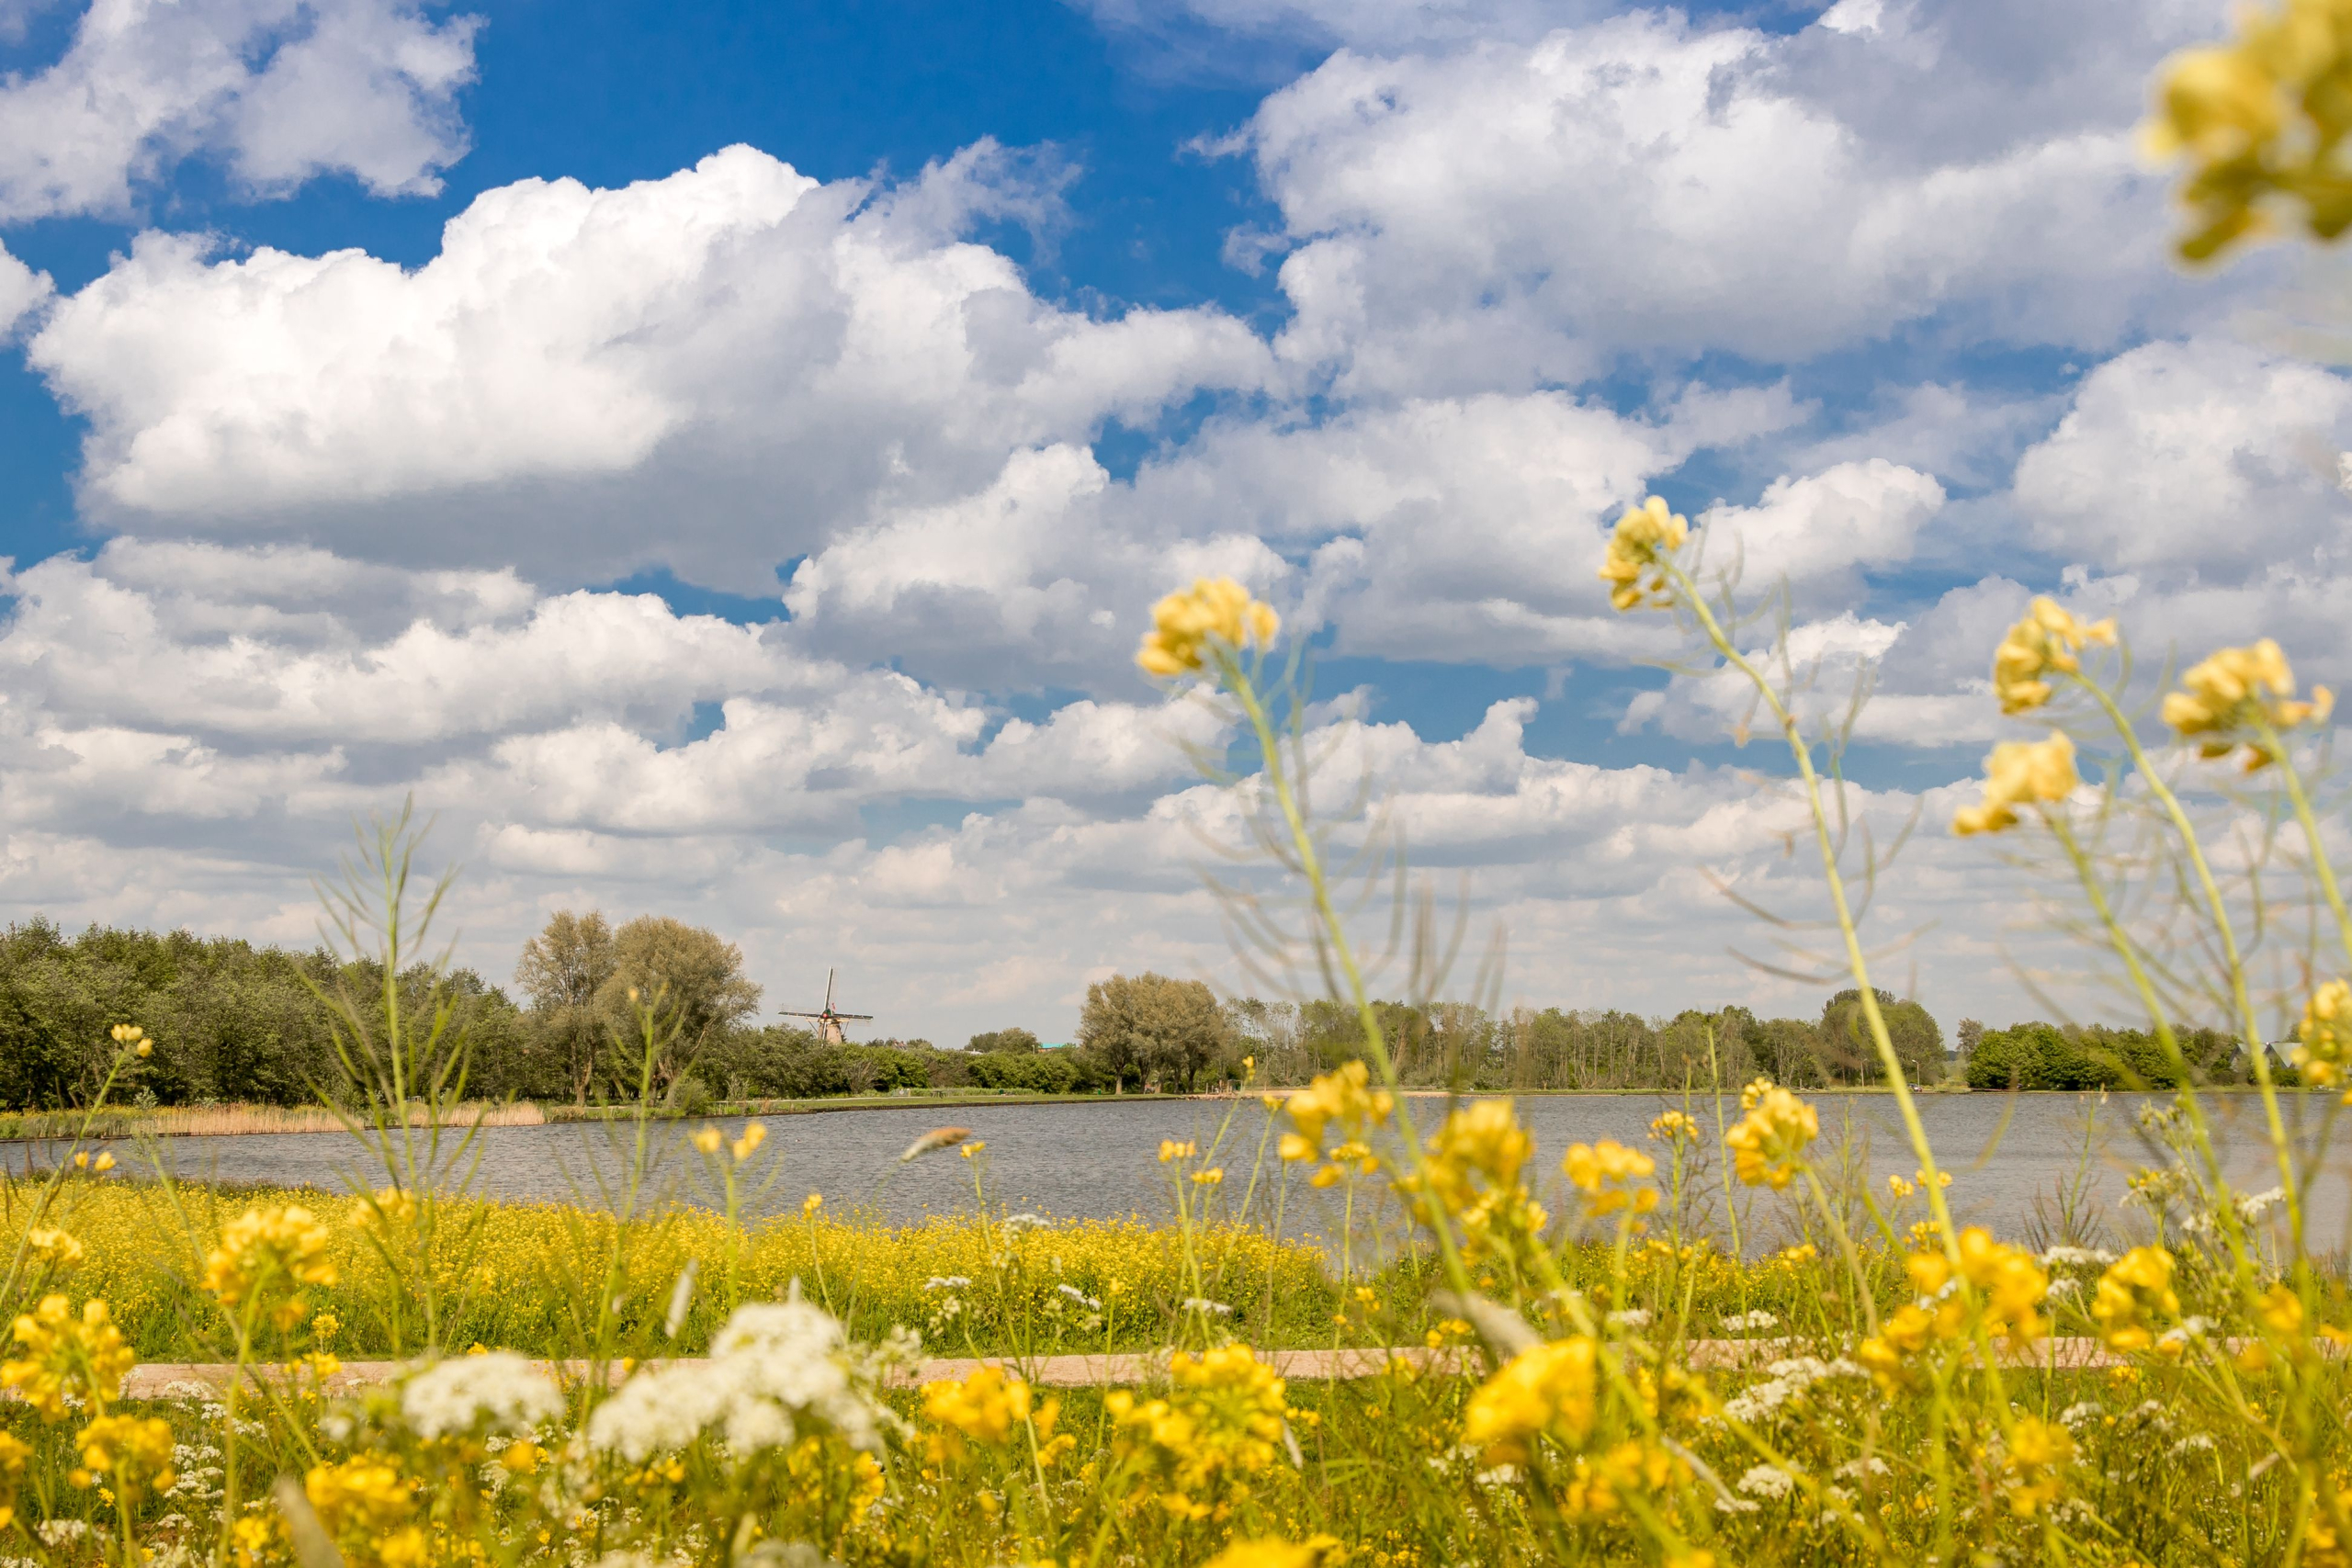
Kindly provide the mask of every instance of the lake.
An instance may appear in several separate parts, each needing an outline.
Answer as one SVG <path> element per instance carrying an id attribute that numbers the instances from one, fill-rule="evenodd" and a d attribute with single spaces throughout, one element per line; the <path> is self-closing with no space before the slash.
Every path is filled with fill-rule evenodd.
<path id="1" fill-rule="evenodd" d="M 861 1110 L 775 1117 L 752 1171 L 775 1179 L 750 1205 L 755 1213 L 797 1211 L 808 1192 L 822 1192 L 831 1213 L 867 1212 L 900 1220 L 971 1211 L 976 1164 L 993 1203 L 1061 1218 L 1165 1217 L 1171 1210 L 1166 1170 L 1156 1158 L 1162 1139 L 1208 1141 L 1231 1111 L 1226 1200 L 1236 1203 L 1267 1119 L 1259 1103 L 1135 1097 L 1094 1102 Z M 2118 1207 L 2129 1173 L 2150 1159 L 2137 1129 L 2138 1109 L 2158 1096 L 1926 1096 L 1919 1102 L 1939 1157 L 1953 1174 L 1957 1216 L 2018 1238 L 2083 1164 L 2088 1127 L 2088 1210 L 2111 1234 L 2129 1235 L 2137 1214 Z M 616 1127 L 577 1123 L 483 1130 L 474 1190 L 501 1198 L 601 1202 L 600 1185 L 620 1168 Z M 367 1150 L 345 1134 L 292 1134 L 164 1139 L 164 1156 L 179 1176 L 345 1189 L 384 1184 L 384 1172 L 362 1165 Z M 1556 1213 L 1569 1208 L 1554 1194 L 1559 1154 L 1571 1143 L 1610 1138 L 1640 1145 L 1649 1120 L 1672 1101 L 1649 1096 L 1526 1097 L 1519 1107 L 1537 1143 L 1536 1183 Z M 1877 1181 L 1915 1169 L 1891 1097 L 1881 1095 L 1818 1096 L 1824 1146 L 1850 1148 Z M 2277 1185 L 2258 1100 L 2247 1094 L 2208 1098 L 2233 1180 L 2245 1192 Z M 684 1202 L 713 1202 L 714 1190 L 684 1140 L 689 1124 L 656 1124 L 661 1193 Z M 2346 1238 L 2346 1165 L 2335 1156 L 2312 1192 L 2312 1250 L 2342 1249 Z M 1337 1242 L 1336 1196 L 1292 1181 L 1285 1198 L 1284 1233 Z M 902 1166 L 898 1157 L 917 1134 L 941 1122 L 967 1126 L 988 1145 L 979 1162 L 940 1152 Z M 1747 1223 L 1751 1238 L 1772 1240 L 1779 1201 L 1763 1194 Z M 1442 1098 L 1415 1096 L 1408 1103 L 1425 1133 L 1442 1112 Z M 2311 1096 L 2290 1106 L 2315 1120 L 2331 1101 Z M 144 1157 L 134 1145 L 115 1144 L 118 1158 L 135 1168 Z M 1693 1107 L 1713 1141 L 1713 1111 L 1703 1100 Z M 742 1121 L 718 1123 L 732 1138 Z M 1361 1226 L 1359 1246 L 1377 1241 Z"/>

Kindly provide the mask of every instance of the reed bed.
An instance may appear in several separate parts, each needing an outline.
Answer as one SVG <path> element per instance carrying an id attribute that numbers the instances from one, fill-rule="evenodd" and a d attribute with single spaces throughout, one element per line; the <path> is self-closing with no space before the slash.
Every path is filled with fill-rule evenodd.
<path id="1" fill-rule="evenodd" d="M 143 1136 L 228 1136 L 269 1134 L 337 1133 L 346 1131 L 350 1122 L 328 1107 L 233 1104 L 213 1106 L 107 1107 L 93 1114 L 77 1111 L 0 1112 L 0 1140 L 26 1141 L 63 1138 L 129 1139 Z M 435 1111 L 421 1105 L 410 1107 L 410 1125 L 423 1126 L 436 1114 L 448 1125 L 462 1127 L 541 1126 L 549 1119 L 539 1106 L 530 1100 L 501 1103 L 467 1102 Z"/>

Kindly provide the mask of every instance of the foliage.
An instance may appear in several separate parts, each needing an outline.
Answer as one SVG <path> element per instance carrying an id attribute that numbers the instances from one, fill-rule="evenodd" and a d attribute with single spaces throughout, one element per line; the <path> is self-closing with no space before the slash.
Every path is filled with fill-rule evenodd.
<path id="1" fill-rule="evenodd" d="M 1138 976 L 1115 976 L 1090 986 L 1079 1024 L 1078 1046 L 1100 1062 L 1117 1083 L 1140 1085 L 1151 1080 L 1189 1093 L 1227 1045 L 1227 1025 L 1212 990 L 1201 982 L 1178 980 L 1148 972 Z"/>

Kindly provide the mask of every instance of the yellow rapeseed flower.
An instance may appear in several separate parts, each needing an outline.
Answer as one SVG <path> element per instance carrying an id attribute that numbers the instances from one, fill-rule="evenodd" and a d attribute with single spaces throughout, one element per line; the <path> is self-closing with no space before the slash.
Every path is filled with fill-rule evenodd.
<path id="1" fill-rule="evenodd" d="M 1250 597 L 1250 592 L 1231 578 L 1202 579 L 1191 588 L 1166 595 L 1153 607 L 1154 628 L 1145 636 L 1136 660 L 1150 675 L 1171 678 L 1200 670 L 1212 646 L 1237 651 L 1253 644 L 1261 648 L 1272 644 L 1279 631 L 1279 618 L 1270 606 Z"/>
<path id="2" fill-rule="evenodd" d="M 103 1479 L 127 1499 L 135 1501 L 142 1491 L 164 1492 L 173 1485 L 174 1433 L 168 1422 L 161 1418 L 104 1414 L 93 1419 L 76 1438 L 80 1464 L 69 1476 L 74 1485 L 87 1488 Z"/>
<path id="3" fill-rule="evenodd" d="M 1517 1120 L 1512 1101 L 1505 1100 L 1476 1100 L 1452 1112 L 1426 1145 L 1427 1157 L 1421 1169 L 1396 1181 L 1423 1224 L 1435 1225 L 1440 1212 L 1463 1228 L 1465 1255 L 1476 1258 L 1491 1251 L 1513 1252 L 1543 1229 L 1549 1216 L 1532 1200 L 1521 1175 L 1533 1152 L 1532 1140 Z"/>
<path id="4" fill-rule="evenodd" d="M 1611 606 L 1620 612 L 1671 604 L 1672 597 L 1664 563 L 1685 544 L 1690 530 L 1686 518 L 1672 513 L 1663 499 L 1654 495 L 1623 513 L 1612 533 L 1598 576 L 1609 584 Z"/>
<path id="5" fill-rule="evenodd" d="M 2298 1043 L 2290 1059 L 2307 1082 L 2323 1087 L 2332 1086 L 2343 1077 L 2348 1058 L 2352 1058 L 2352 984 L 2339 978 L 2318 987 L 2308 1000 L 2297 1032 Z"/>
<path id="6" fill-rule="evenodd" d="M 1577 1448 L 1590 1436 L 1597 1419 L 1600 1380 L 1599 1346 L 1591 1337 L 1579 1336 L 1533 1346 L 1510 1360 L 1474 1393 L 1464 1414 L 1463 1439 L 1495 1462 L 1524 1462 L 1530 1442 L 1539 1434 L 1549 1434 Z"/>
<path id="7" fill-rule="evenodd" d="M 1611 1446 L 1605 1453 L 1577 1457 L 1572 1473 L 1561 1493 L 1563 1511 L 1572 1517 L 1602 1519 L 1618 1511 L 1625 1496 L 1660 1493 L 1687 1472 L 1687 1467 L 1666 1449 L 1653 1441 L 1629 1440 Z"/>
<path id="8" fill-rule="evenodd" d="M 1996 1240 L 1983 1227 L 1963 1228 L 1958 1238 L 1959 1275 L 1974 1290 L 1987 1331 L 2027 1343 L 2047 1333 L 2049 1325 L 2037 1312 L 2048 1294 L 2049 1280 L 2031 1254 Z M 1906 1258 L 1906 1270 L 1922 1296 L 1937 1297 L 1953 1275 L 1951 1258 L 1942 1251 L 1925 1251 Z M 1947 1296 L 1938 1314 L 1938 1333 L 1942 1337 L 1955 1337 L 1965 1321 L 1961 1299 Z"/>
<path id="9" fill-rule="evenodd" d="M 2063 802 L 2079 785 L 2073 742 L 2064 733 L 2053 730 L 2042 742 L 1998 742 L 1987 759 L 1982 804 L 1959 809 L 1953 819 L 1953 831 L 1961 836 L 2006 829 L 2018 822 L 2015 807 L 2022 805 Z"/>
<path id="10" fill-rule="evenodd" d="M 724 1135 L 717 1126 L 707 1126 L 696 1131 L 692 1136 L 690 1141 L 695 1148 L 706 1156 L 716 1156 L 724 1142 Z"/>
<path id="11" fill-rule="evenodd" d="M 1586 1206 L 1593 1215 L 1603 1216 L 1629 1207 L 1636 1215 L 1655 1209 L 1659 1196 L 1654 1188 L 1631 1186 L 1651 1177 L 1657 1168 L 1653 1158 L 1609 1139 L 1593 1145 L 1575 1143 L 1567 1150 L 1561 1168 L 1572 1186 L 1586 1195 Z"/>
<path id="12" fill-rule="evenodd" d="M 309 1314 L 309 1303 L 300 1291 L 307 1286 L 333 1287 L 340 1278 L 338 1267 L 328 1254 L 332 1233 L 310 1210 L 300 1205 L 254 1207 L 222 1226 L 220 1245 L 208 1256 L 201 1285 L 228 1310 L 270 1296 L 277 1298 L 269 1309 L 270 1319 L 280 1330 L 291 1328 Z"/>
<path id="13" fill-rule="evenodd" d="M 742 1134 L 731 1143 L 730 1150 L 734 1162 L 741 1164 L 752 1156 L 765 1140 L 767 1130 L 762 1122 L 754 1121 L 748 1122 Z"/>
<path id="14" fill-rule="evenodd" d="M 2062 1489 L 2062 1471 L 2074 1461 L 2074 1438 L 2063 1425 L 2028 1416 L 2020 1417 L 2007 1439 L 2004 1471 L 2005 1486 L 2013 1515 L 2029 1517 L 2055 1500 Z"/>
<path id="15" fill-rule="evenodd" d="M 119 1396 L 120 1381 L 137 1360 L 114 1321 L 106 1300 L 86 1300 L 77 1318 L 64 1294 L 45 1295 L 33 1312 L 17 1317 L 12 1337 L 22 1348 L 22 1357 L 0 1363 L 0 1386 L 16 1391 L 48 1421 L 62 1419 L 68 1396 L 86 1401 L 101 1411 Z"/>
<path id="16" fill-rule="evenodd" d="M 1196 1359 L 1180 1352 L 1170 1359 L 1169 1394 L 1143 1401 L 1123 1389 L 1106 1396 L 1104 1404 L 1114 1431 L 1114 1453 L 1143 1488 L 1140 1498 L 1181 1520 L 1198 1520 L 1216 1514 L 1250 1476 L 1272 1466 L 1281 1453 L 1286 1410 L 1283 1381 L 1245 1344 L 1211 1348 Z"/>
<path id="17" fill-rule="evenodd" d="M 2090 1313 L 2100 1325 L 2105 1341 L 2112 1348 L 2126 1352 L 2146 1348 L 2154 1340 L 2153 1321 L 2178 1315 L 2181 1304 L 2171 1284 L 2175 1265 L 2171 1255 L 2162 1247 L 2148 1246 L 2132 1249 L 2106 1270 L 2098 1283 Z"/>
<path id="18" fill-rule="evenodd" d="M 1648 1136 L 1654 1141 L 1670 1144 L 1677 1141 L 1695 1142 L 1700 1137 L 1700 1127 L 1695 1120 L 1681 1111 L 1668 1111 L 1649 1122 Z"/>
<path id="19" fill-rule="evenodd" d="M 2043 705 L 2053 694 L 2050 675 L 2078 671 L 2080 652 L 2088 645 L 2113 645 L 2117 634 L 2112 618 L 2086 624 L 2047 597 L 2035 597 L 2025 616 L 2010 627 L 1996 652 L 1993 670 L 1994 687 L 2004 714 L 2014 715 Z"/>
<path id="20" fill-rule="evenodd" d="M 2211 760 L 2245 746 L 2245 766 L 2250 773 L 2278 760 L 2272 745 L 2261 733 L 2265 728 L 2277 732 L 2329 717 L 2334 695 L 2326 686 L 2315 687 L 2311 701 L 2292 701 L 2296 684 L 2290 667 L 2276 641 L 2266 638 L 2250 647 L 2224 648 L 2183 672 L 2182 689 L 2166 694 L 2162 708 L 2163 720 L 2185 740 L 2197 738 L 2200 755 Z"/>
<path id="21" fill-rule="evenodd" d="M 33 1258 L 52 1267 L 70 1267 L 82 1261 L 85 1256 L 85 1249 L 79 1240 L 61 1228 L 35 1226 L 27 1231 L 25 1240 L 28 1255 Z"/>
<path id="22" fill-rule="evenodd" d="M 1208 1561 L 1205 1568 L 1336 1568 L 1347 1555 L 1338 1538 L 1319 1532 L 1300 1542 L 1272 1539 L 1234 1542 Z"/>
<path id="23" fill-rule="evenodd" d="M 2193 225 L 2178 244 L 2184 258 L 2203 262 L 2292 220 L 2315 238 L 2332 240 L 2352 225 L 2352 189 L 2347 189 L 2341 144 L 2352 127 L 2352 12 L 2339 0 L 2286 0 L 2284 5 L 2243 7 L 2236 36 L 2226 44 L 2183 51 L 2167 62 L 2159 83 L 2154 118 L 2143 128 L 2143 146 L 2153 157 L 2183 159 L 2188 166 L 2180 197 Z"/>
<path id="24" fill-rule="evenodd" d="M 1759 1080 L 1742 1098 L 1747 1109 L 1742 1120 L 1724 1135 L 1724 1144 L 1733 1151 L 1735 1172 L 1742 1183 L 1785 1189 L 1800 1172 L 1804 1150 L 1819 1134 L 1818 1118 L 1814 1109 L 1787 1090 Z"/>
<path id="25" fill-rule="evenodd" d="M 415 1521 L 417 1483 L 401 1475 L 395 1459 L 365 1453 L 336 1463 L 314 1466 L 304 1478 L 304 1491 L 327 1534 L 345 1548 L 347 1562 L 356 1553 L 359 1561 L 374 1561 L 390 1568 L 421 1568 L 427 1559 L 426 1537 Z"/>
<path id="26" fill-rule="evenodd" d="M 933 1464 L 962 1457 L 967 1441 L 1000 1446 L 1008 1443 L 1032 1415 L 1032 1392 L 1028 1384 L 995 1367 L 982 1367 L 964 1379 L 926 1382 L 921 1390 L 924 1416 L 938 1430 L 928 1437 Z M 1048 1440 L 1058 1412 L 1058 1403 L 1048 1399 L 1036 1414 L 1039 1440 Z"/>

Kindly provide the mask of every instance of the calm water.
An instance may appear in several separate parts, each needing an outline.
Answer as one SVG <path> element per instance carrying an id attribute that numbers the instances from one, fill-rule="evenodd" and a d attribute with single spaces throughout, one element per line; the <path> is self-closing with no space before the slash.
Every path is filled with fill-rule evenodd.
<path id="1" fill-rule="evenodd" d="M 765 1213 L 796 1210 L 808 1191 L 820 1191 L 834 1213 L 860 1209 L 902 1219 L 972 1209 L 975 1163 L 941 1152 L 902 1166 L 898 1157 L 914 1136 L 941 1121 L 965 1125 L 987 1144 L 982 1166 L 991 1202 L 1064 1218 L 1159 1217 L 1170 1213 L 1170 1187 L 1155 1155 L 1162 1138 L 1209 1140 L 1227 1109 L 1227 1103 L 1135 1098 L 1091 1103 L 858 1110 L 775 1118 L 756 1170 L 779 1174 L 752 1207 Z M 2117 1207 L 2128 1173 L 2148 1158 L 2134 1128 L 2143 1096 L 1930 1097 L 1920 1102 L 1940 1159 L 1955 1173 L 1954 1205 L 1961 1218 L 2019 1235 L 2081 1165 L 2089 1125 L 2089 1212 L 2114 1233 L 2129 1234 L 2134 1215 Z M 621 1164 L 613 1134 L 599 1125 L 487 1129 L 480 1135 L 476 1190 L 504 1198 L 594 1201 Z M 365 1148 L 345 1134 L 168 1139 L 164 1156 L 180 1176 L 348 1189 L 383 1184 L 383 1171 L 364 1166 Z M 1566 1145 L 1606 1137 L 1636 1144 L 1665 1102 L 1634 1096 L 1544 1096 L 1521 1101 L 1547 1183 Z M 1914 1169 L 1891 1099 L 1874 1095 L 1821 1098 L 1824 1145 L 1852 1148 L 1878 1179 Z M 2211 1100 L 2233 1178 L 2247 1191 L 2276 1185 L 2256 1099 L 2233 1095 Z M 685 1127 L 657 1127 L 661 1193 L 689 1203 L 713 1200 L 699 1160 L 683 1143 Z M 2348 1165 L 2335 1158 L 2312 1194 L 2312 1239 L 2315 1251 L 2345 1245 Z M 1286 1199 L 1285 1233 L 1338 1237 L 1337 1210 L 1329 1196 L 1294 1183 Z M 1266 1119 L 1253 1099 L 1234 1114 L 1227 1199 L 1236 1201 Z M 1749 1228 L 1769 1237 L 1776 1201 L 1758 1201 Z M 1442 1101 L 1416 1096 L 1409 1104 L 1427 1130 Z M 135 1165 L 141 1156 L 119 1145 L 118 1157 Z"/>

